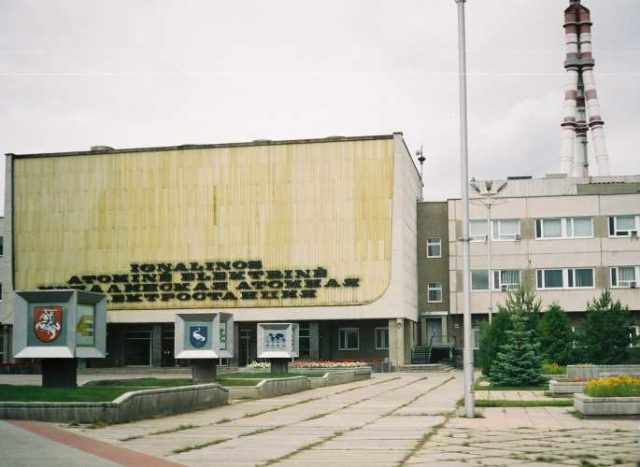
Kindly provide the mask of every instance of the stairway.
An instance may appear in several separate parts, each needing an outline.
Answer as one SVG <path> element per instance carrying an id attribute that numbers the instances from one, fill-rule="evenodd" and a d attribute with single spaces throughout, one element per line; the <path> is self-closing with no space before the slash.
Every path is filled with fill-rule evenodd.
<path id="1" fill-rule="evenodd" d="M 429 347 L 419 346 L 414 348 L 411 352 L 411 364 L 430 364 L 431 350 Z"/>

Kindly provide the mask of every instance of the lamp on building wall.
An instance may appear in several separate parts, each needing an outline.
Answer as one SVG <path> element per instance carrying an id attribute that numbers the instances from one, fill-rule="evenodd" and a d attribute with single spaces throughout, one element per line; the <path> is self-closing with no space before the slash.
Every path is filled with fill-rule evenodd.
<path id="1" fill-rule="evenodd" d="M 494 197 L 505 189 L 508 183 L 505 180 L 498 188 L 494 190 L 494 183 L 491 181 L 486 181 L 481 184 L 472 178 L 469 184 L 473 189 L 481 198 L 471 201 L 475 204 L 481 204 L 486 208 L 487 212 L 487 268 L 488 290 L 488 313 L 489 321 L 491 324 L 493 311 L 492 284 L 492 222 L 491 209 L 493 205 L 500 204 L 506 202 L 505 200 L 499 200 Z"/>

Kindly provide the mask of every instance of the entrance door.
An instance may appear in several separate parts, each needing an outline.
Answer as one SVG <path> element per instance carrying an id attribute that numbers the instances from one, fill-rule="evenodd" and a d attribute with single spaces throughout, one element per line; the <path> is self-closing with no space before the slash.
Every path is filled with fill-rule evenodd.
<path id="1" fill-rule="evenodd" d="M 425 318 L 426 326 L 426 330 L 427 340 L 426 345 L 428 346 L 437 345 L 442 343 L 442 320 L 439 316 L 434 318 Z"/>
<path id="2" fill-rule="evenodd" d="M 147 328 L 139 329 L 125 331 L 124 342 L 124 365 L 127 366 L 151 366 L 151 329 Z"/>
<path id="3" fill-rule="evenodd" d="M 175 339 L 174 325 L 172 324 L 168 326 L 164 324 L 162 328 L 161 347 L 161 367 L 169 367 L 176 366 L 174 355 L 174 337 Z"/>
<path id="4" fill-rule="evenodd" d="M 257 358 L 257 328 L 255 323 L 247 326 L 240 325 L 239 329 L 238 364 L 240 366 L 245 366 L 249 363 Z"/>

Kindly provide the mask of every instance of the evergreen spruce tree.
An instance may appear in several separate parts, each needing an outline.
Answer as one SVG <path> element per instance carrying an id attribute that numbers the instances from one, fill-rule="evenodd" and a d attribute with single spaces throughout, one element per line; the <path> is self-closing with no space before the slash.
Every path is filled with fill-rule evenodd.
<path id="1" fill-rule="evenodd" d="M 542 381 L 542 359 L 540 351 L 540 345 L 537 341 L 532 330 L 527 330 L 525 316 L 521 314 L 512 314 L 513 329 L 507 332 L 507 341 L 501 348 L 491 367 L 489 378 L 493 384 L 501 386 L 514 386 L 519 387 L 537 385 Z"/>
<path id="2" fill-rule="evenodd" d="M 511 318 L 513 313 L 499 306 L 498 313 L 493 315 L 492 323 L 484 322 L 481 328 L 481 340 L 479 350 L 479 362 L 485 376 L 489 375 L 491 371 L 491 366 L 496 357 L 501 346 L 507 342 L 507 331 L 511 330 L 513 326 Z"/>
<path id="3" fill-rule="evenodd" d="M 481 339 L 479 353 L 479 362 L 485 376 L 490 376 L 492 365 L 500 349 L 507 341 L 507 332 L 513 328 L 512 315 L 519 315 L 523 317 L 526 329 L 532 332 L 534 339 L 537 339 L 537 330 L 542 301 L 526 286 L 521 286 L 516 290 L 509 292 L 504 304 L 497 304 L 498 313 L 493 315 L 492 324 L 484 323 L 481 329 Z"/>
<path id="4" fill-rule="evenodd" d="M 539 324 L 539 333 L 541 346 L 545 360 L 551 363 L 556 363 L 562 365 L 566 365 L 573 362 L 573 353 L 574 333 L 571 327 L 571 323 L 569 318 L 563 309 L 557 303 L 553 303 L 544 314 Z"/>
<path id="5" fill-rule="evenodd" d="M 532 331 L 537 335 L 541 309 L 541 299 L 527 286 L 522 285 L 515 290 L 509 293 L 504 305 L 498 307 L 509 312 L 524 315 L 526 329 Z"/>
<path id="6" fill-rule="evenodd" d="M 628 307 L 622 305 L 617 299 L 614 303 L 610 290 L 605 290 L 601 295 L 588 304 L 584 319 L 581 324 L 578 338 L 578 342 L 582 360 L 589 363 L 598 364 L 618 364 L 627 362 L 629 358 L 630 333 L 631 319 Z"/>

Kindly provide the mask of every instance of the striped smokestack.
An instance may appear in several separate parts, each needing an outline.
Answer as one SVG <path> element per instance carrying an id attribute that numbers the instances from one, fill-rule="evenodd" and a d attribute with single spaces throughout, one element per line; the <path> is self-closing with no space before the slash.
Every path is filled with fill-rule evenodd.
<path id="1" fill-rule="evenodd" d="M 565 11 L 565 36 L 566 56 L 565 65 L 566 75 L 564 115 L 562 125 L 562 138 L 560 158 L 560 171 L 571 176 L 590 176 L 587 153 L 587 132 L 591 130 L 598 175 L 609 175 L 608 157 L 603 128 L 604 122 L 601 116 L 593 74 L 595 62 L 592 56 L 590 11 L 577 0 L 570 0 L 570 5 Z"/>

